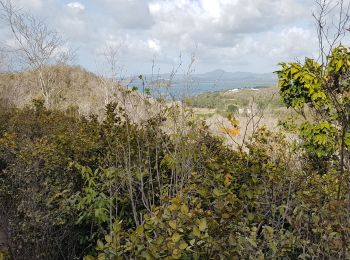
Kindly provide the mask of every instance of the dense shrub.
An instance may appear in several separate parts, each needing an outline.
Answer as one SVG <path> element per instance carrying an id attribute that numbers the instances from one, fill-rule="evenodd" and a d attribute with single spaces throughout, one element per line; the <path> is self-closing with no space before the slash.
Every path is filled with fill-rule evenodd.
<path id="1" fill-rule="evenodd" d="M 175 121 L 182 117 L 177 107 L 168 107 L 153 116 L 137 122 L 132 121 L 121 107 L 116 104 L 107 105 L 104 118 L 80 117 L 71 109 L 65 112 L 45 109 L 42 102 L 36 100 L 30 108 L 3 108 L 0 113 L 0 191 L 1 219 L 5 220 L 9 238 L 9 255 L 15 259 L 72 259 L 77 258 L 94 259 L 152 259 L 156 258 L 179 259 L 224 259 L 234 257 L 240 259 L 287 258 L 346 258 L 349 254 L 349 201 L 345 194 L 345 185 L 339 197 L 339 171 L 336 164 L 327 164 L 331 160 L 336 161 L 336 146 L 317 146 L 309 139 L 316 134 L 323 134 L 318 125 L 312 128 L 304 124 L 299 137 L 291 144 L 281 132 L 271 132 L 262 127 L 251 136 L 244 149 L 234 150 L 224 144 L 223 140 L 211 134 L 203 122 L 188 120 L 183 122 Z M 324 160 L 328 167 L 315 168 L 315 158 Z M 326 127 L 325 134 L 330 138 L 333 130 Z"/>

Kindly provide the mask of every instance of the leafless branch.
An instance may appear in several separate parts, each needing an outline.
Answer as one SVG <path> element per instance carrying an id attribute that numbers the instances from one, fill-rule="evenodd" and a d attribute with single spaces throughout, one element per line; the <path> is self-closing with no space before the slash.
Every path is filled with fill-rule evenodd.
<path id="1" fill-rule="evenodd" d="M 33 16 L 24 12 L 13 4 L 12 0 L 0 0 L 0 19 L 7 24 L 16 42 L 16 46 L 11 49 L 18 55 L 20 63 L 26 68 L 36 71 L 38 75 L 38 79 L 42 94 L 45 100 L 46 106 L 51 106 L 55 95 L 59 92 L 58 87 L 51 84 L 51 76 L 47 67 L 54 65 L 65 64 L 75 56 L 70 49 L 66 47 L 66 43 L 57 31 L 50 29 L 44 21 L 40 20 Z"/>
<path id="2" fill-rule="evenodd" d="M 327 62 L 327 56 L 329 56 L 332 49 L 337 45 L 341 43 L 341 41 L 349 30 L 350 26 L 350 18 L 349 13 L 350 7 L 350 3 L 347 3 L 343 0 L 334 1 L 330 0 L 316 0 L 316 9 L 312 14 L 314 18 L 317 32 L 319 47 L 319 59 L 323 65 Z"/>

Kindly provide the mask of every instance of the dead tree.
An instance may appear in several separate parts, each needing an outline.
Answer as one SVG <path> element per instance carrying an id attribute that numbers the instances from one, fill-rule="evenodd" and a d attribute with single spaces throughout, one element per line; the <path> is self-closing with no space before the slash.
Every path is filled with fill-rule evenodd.
<path id="1" fill-rule="evenodd" d="M 53 74 L 50 70 L 50 66 L 66 64 L 73 56 L 66 46 L 66 42 L 62 38 L 55 30 L 50 29 L 46 23 L 19 9 L 13 4 L 11 0 L 0 0 L 0 19 L 8 25 L 16 42 L 16 47 L 11 48 L 17 55 L 19 64 L 23 65 L 27 69 L 31 69 L 37 73 L 40 89 L 46 105 L 48 107 L 52 107 L 55 96 L 59 94 L 60 90 L 58 85 L 53 83 Z"/>
<path id="2" fill-rule="evenodd" d="M 313 15 L 315 21 L 319 47 L 319 59 L 321 63 L 326 65 L 327 61 L 327 56 L 329 56 L 334 47 L 340 44 L 346 34 L 350 29 L 350 18 L 349 14 L 350 8 L 350 4 L 348 1 L 340 0 L 336 1 L 330 0 L 315 0 L 316 8 L 312 15 Z"/>
<path id="3" fill-rule="evenodd" d="M 103 60 L 104 64 L 103 65 L 104 70 L 99 72 L 99 77 L 101 86 L 105 94 L 105 105 L 111 102 L 115 93 L 117 89 L 121 84 L 122 78 L 122 72 L 123 68 L 119 64 L 119 57 L 121 45 L 106 45 L 102 52 Z"/>
<path id="4" fill-rule="evenodd" d="M 8 58 L 4 50 L 0 49 L 0 73 L 6 72 L 9 69 L 7 69 L 9 65 L 8 62 Z"/>

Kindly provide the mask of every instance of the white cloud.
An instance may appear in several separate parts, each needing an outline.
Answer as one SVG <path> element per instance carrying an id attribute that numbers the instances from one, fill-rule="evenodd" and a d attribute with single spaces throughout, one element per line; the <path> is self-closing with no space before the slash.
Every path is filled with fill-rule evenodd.
<path id="1" fill-rule="evenodd" d="M 145 29 L 150 28 L 153 24 L 153 20 L 151 16 L 147 0 L 138 1 L 134 0 L 90 0 L 95 3 L 99 6 L 103 7 L 103 13 L 113 19 L 114 25 L 120 28 L 133 29 Z"/>
<path id="2" fill-rule="evenodd" d="M 150 39 L 146 42 L 148 43 L 148 47 L 152 50 L 156 51 L 154 52 L 159 52 L 160 50 L 161 49 L 159 40 L 155 39 Z"/>
<path id="3" fill-rule="evenodd" d="M 13 3 L 18 6 L 29 10 L 32 11 L 37 9 L 41 9 L 43 7 L 44 3 L 44 1 L 42 0 L 14 0 Z"/>
<path id="4" fill-rule="evenodd" d="M 197 45 L 196 53 L 199 70 L 207 70 L 219 68 L 230 70 L 246 70 L 263 71 L 274 70 L 276 62 L 314 55 L 317 51 L 317 39 L 311 14 L 313 7 L 314 0 L 178 0 L 95 0 L 65 2 L 58 0 L 15 0 L 23 3 L 25 9 L 31 10 L 30 5 L 43 11 L 40 14 L 67 37 L 69 41 L 78 46 L 84 58 L 85 65 L 93 69 L 93 61 L 87 63 L 90 54 L 94 60 L 93 53 L 98 54 L 101 47 L 107 44 L 115 43 L 121 46 L 120 52 L 121 58 L 130 66 L 129 71 L 146 67 L 140 64 L 150 64 L 156 53 L 159 66 L 171 66 L 177 58 L 180 52 L 184 54 L 192 52 Z"/>
<path id="5" fill-rule="evenodd" d="M 72 2 L 67 4 L 68 7 L 76 10 L 83 11 L 85 10 L 85 7 L 82 3 L 78 2 Z"/>

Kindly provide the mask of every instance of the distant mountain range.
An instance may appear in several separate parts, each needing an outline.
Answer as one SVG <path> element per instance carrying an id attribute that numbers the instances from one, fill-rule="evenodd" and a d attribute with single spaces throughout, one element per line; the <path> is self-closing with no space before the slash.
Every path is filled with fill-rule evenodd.
<path id="1" fill-rule="evenodd" d="M 275 74 L 271 73 L 267 73 L 259 74 L 261 73 L 241 72 L 227 72 L 223 70 L 216 70 L 201 74 L 193 75 L 193 80 L 199 84 L 204 83 L 213 83 L 218 86 L 222 85 L 231 84 L 242 88 L 247 87 L 253 87 L 274 86 L 277 82 L 277 78 Z"/>
<path id="2" fill-rule="evenodd" d="M 231 83 L 235 86 L 239 86 L 243 87 L 248 86 L 272 86 L 276 85 L 277 81 L 277 76 L 272 73 L 263 73 L 241 72 L 229 72 L 222 70 L 218 69 L 210 72 L 198 74 L 191 74 L 190 77 L 187 77 L 182 74 L 177 74 L 173 76 L 172 81 L 173 84 L 182 84 L 187 83 L 190 81 L 196 84 L 210 83 L 216 85 L 226 84 Z M 171 75 L 169 72 L 164 74 L 156 75 L 146 75 L 145 77 L 148 82 L 152 81 L 158 81 L 169 82 Z"/>
<path id="3" fill-rule="evenodd" d="M 155 75 L 143 75 L 143 79 L 145 80 L 145 85 L 143 85 L 142 81 L 136 76 L 126 79 L 126 84 L 129 85 L 131 81 L 131 86 L 137 87 L 142 93 L 146 88 L 150 87 L 151 93 L 168 95 L 169 94 L 179 100 L 183 99 L 183 97 L 199 95 L 203 93 L 217 91 L 225 91 L 229 90 L 251 88 L 253 89 L 258 88 L 273 87 L 277 85 L 277 76 L 272 73 L 233 72 L 229 72 L 222 70 L 215 70 L 210 72 L 198 74 L 191 74 L 188 76 L 181 74 L 171 75 L 170 73 Z"/>
<path id="4" fill-rule="evenodd" d="M 242 72 L 229 72 L 222 70 L 215 70 L 213 71 L 201 74 L 195 74 L 194 77 L 200 80 L 211 80 L 226 81 L 237 80 L 254 79 L 275 82 L 277 78 L 275 74 L 271 73 L 262 73 Z"/>

